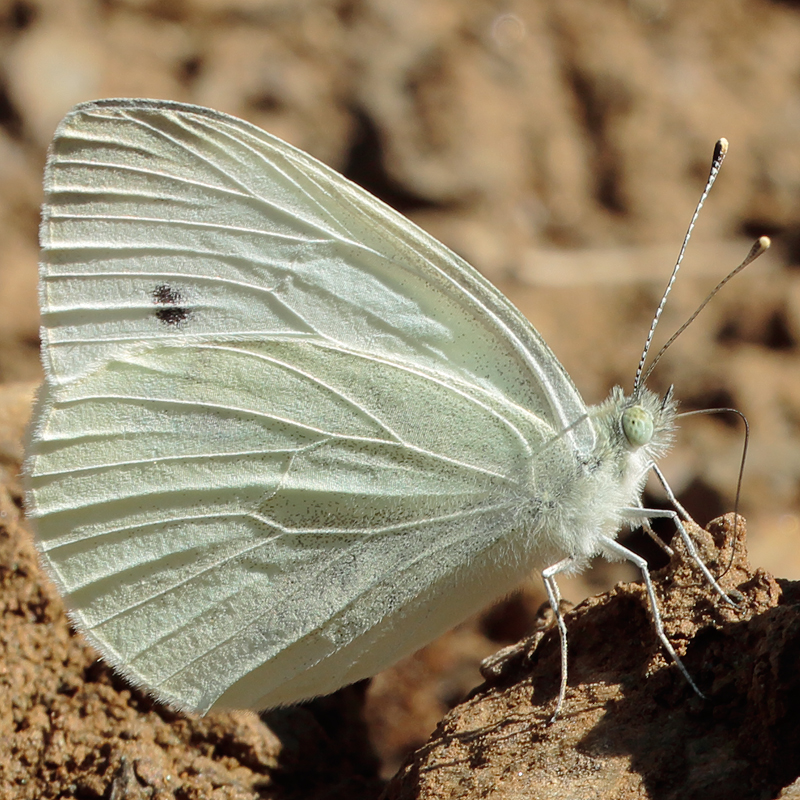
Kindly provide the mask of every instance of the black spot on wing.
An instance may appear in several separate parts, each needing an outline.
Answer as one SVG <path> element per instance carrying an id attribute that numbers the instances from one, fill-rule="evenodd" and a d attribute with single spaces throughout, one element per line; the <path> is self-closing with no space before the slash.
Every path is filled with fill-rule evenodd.
<path id="1" fill-rule="evenodd" d="M 152 289 L 151 296 L 154 303 L 157 307 L 155 311 L 156 318 L 165 325 L 180 327 L 187 323 L 193 313 L 184 303 L 182 294 L 180 290 L 168 284 L 159 284 Z"/>

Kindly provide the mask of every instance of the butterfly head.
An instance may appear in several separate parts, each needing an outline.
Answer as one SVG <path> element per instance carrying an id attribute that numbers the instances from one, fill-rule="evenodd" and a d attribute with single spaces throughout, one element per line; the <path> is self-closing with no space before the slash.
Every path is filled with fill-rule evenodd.
<path id="1" fill-rule="evenodd" d="M 625 397 L 620 390 L 618 397 L 619 407 L 619 431 L 622 442 L 629 451 L 644 449 L 651 458 L 657 458 L 664 454 L 671 444 L 675 426 L 676 404 L 673 398 L 673 389 L 671 386 L 663 398 L 648 389 L 639 389 L 631 396 Z"/>
<path id="2" fill-rule="evenodd" d="M 595 417 L 599 429 L 605 431 L 603 448 L 608 447 L 621 456 L 626 452 L 638 460 L 641 456 L 647 461 L 656 460 L 664 455 L 672 443 L 675 426 L 676 404 L 673 398 L 672 388 L 662 397 L 647 389 L 640 388 L 630 395 L 626 395 L 620 387 L 615 387 L 608 399 L 598 407 Z"/>

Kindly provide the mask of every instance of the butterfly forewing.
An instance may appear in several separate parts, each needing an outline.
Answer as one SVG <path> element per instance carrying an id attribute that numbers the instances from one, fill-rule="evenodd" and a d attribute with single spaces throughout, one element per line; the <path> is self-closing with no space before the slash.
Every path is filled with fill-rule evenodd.
<path id="1" fill-rule="evenodd" d="M 571 423 L 586 411 L 576 389 L 538 334 L 506 299 L 466 263 L 400 215 L 316 160 L 245 122 L 206 109 L 163 102 L 103 101 L 79 107 L 62 122 L 52 146 L 45 179 L 46 200 L 42 228 L 42 312 L 52 381 L 62 382 L 133 343 L 220 336 L 258 340 L 279 335 L 334 341 L 355 350 L 397 358 L 480 385 L 548 421 Z M 578 435 L 592 436 L 587 425 Z"/>

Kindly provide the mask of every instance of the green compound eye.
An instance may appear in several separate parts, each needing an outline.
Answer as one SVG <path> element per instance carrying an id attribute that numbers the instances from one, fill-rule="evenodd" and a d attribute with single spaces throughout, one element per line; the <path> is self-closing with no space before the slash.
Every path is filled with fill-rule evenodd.
<path id="1" fill-rule="evenodd" d="M 622 429 L 629 443 L 633 447 L 640 447 L 650 442 L 652 438 L 654 430 L 654 425 L 652 415 L 641 406 L 636 405 L 625 409 L 622 415 Z"/>

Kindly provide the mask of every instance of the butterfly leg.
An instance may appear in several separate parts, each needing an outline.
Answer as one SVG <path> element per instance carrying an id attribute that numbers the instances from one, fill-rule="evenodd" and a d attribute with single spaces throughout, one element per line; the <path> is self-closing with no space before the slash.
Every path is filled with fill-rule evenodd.
<path id="1" fill-rule="evenodd" d="M 663 518 L 670 519 L 675 526 L 685 546 L 691 557 L 698 566 L 709 584 L 722 599 L 733 607 L 738 607 L 737 603 L 723 590 L 701 558 L 678 513 L 669 509 L 657 509 L 629 508 L 623 510 L 624 515 L 629 518 L 641 520 Z M 687 519 L 692 519 L 678 502 L 660 471 L 656 467 L 656 473 L 663 485 L 670 501 L 684 514 Z"/>
<path id="2" fill-rule="evenodd" d="M 650 467 L 658 479 L 665 491 L 670 502 L 680 515 L 686 520 L 692 520 L 691 516 L 678 500 L 674 494 L 663 473 L 655 463 L 652 463 Z"/>
<path id="3" fill-rule="evenodd" d="M 702 698 L 705 697 L 695 683 L 681 660 L 672 646 L 664 630 L 662 621 L 646 560 L 622 545 L 612 538 L 603 536 L 601 540 L 601 545 L 606 553 L 613 558 L 627 560 L 633 563 L 640 571 L 644 580 L 657 635 L 663 646 L 696 694 Z M 634 509 L 638 511 L 649 511 L 645 509 Z"/>
<path id="4" fill-rule="evenodd" d="M 541 572 L 550 605 L 555 615 L 560 638 L 561 672 L 560 686 L 556 706 L 549 722 L 554 722 L 560 712 L 565 698 L 567 682 L 567 630 L 560 607 L 561 595 L 554 577 L 558 574 L 567 571 L 575 564 L 575 559 L 570 556 L 548 567 Z"/>
<path id="5" fill-rule="evenodd" d="M 656 534 L 650 524 L 649 520 L 642 518 L 641 523 L 643 529 L 654 543 L 671 559 L 674 555 L 674 550 L 662 540 L 660 536 Z"/>

